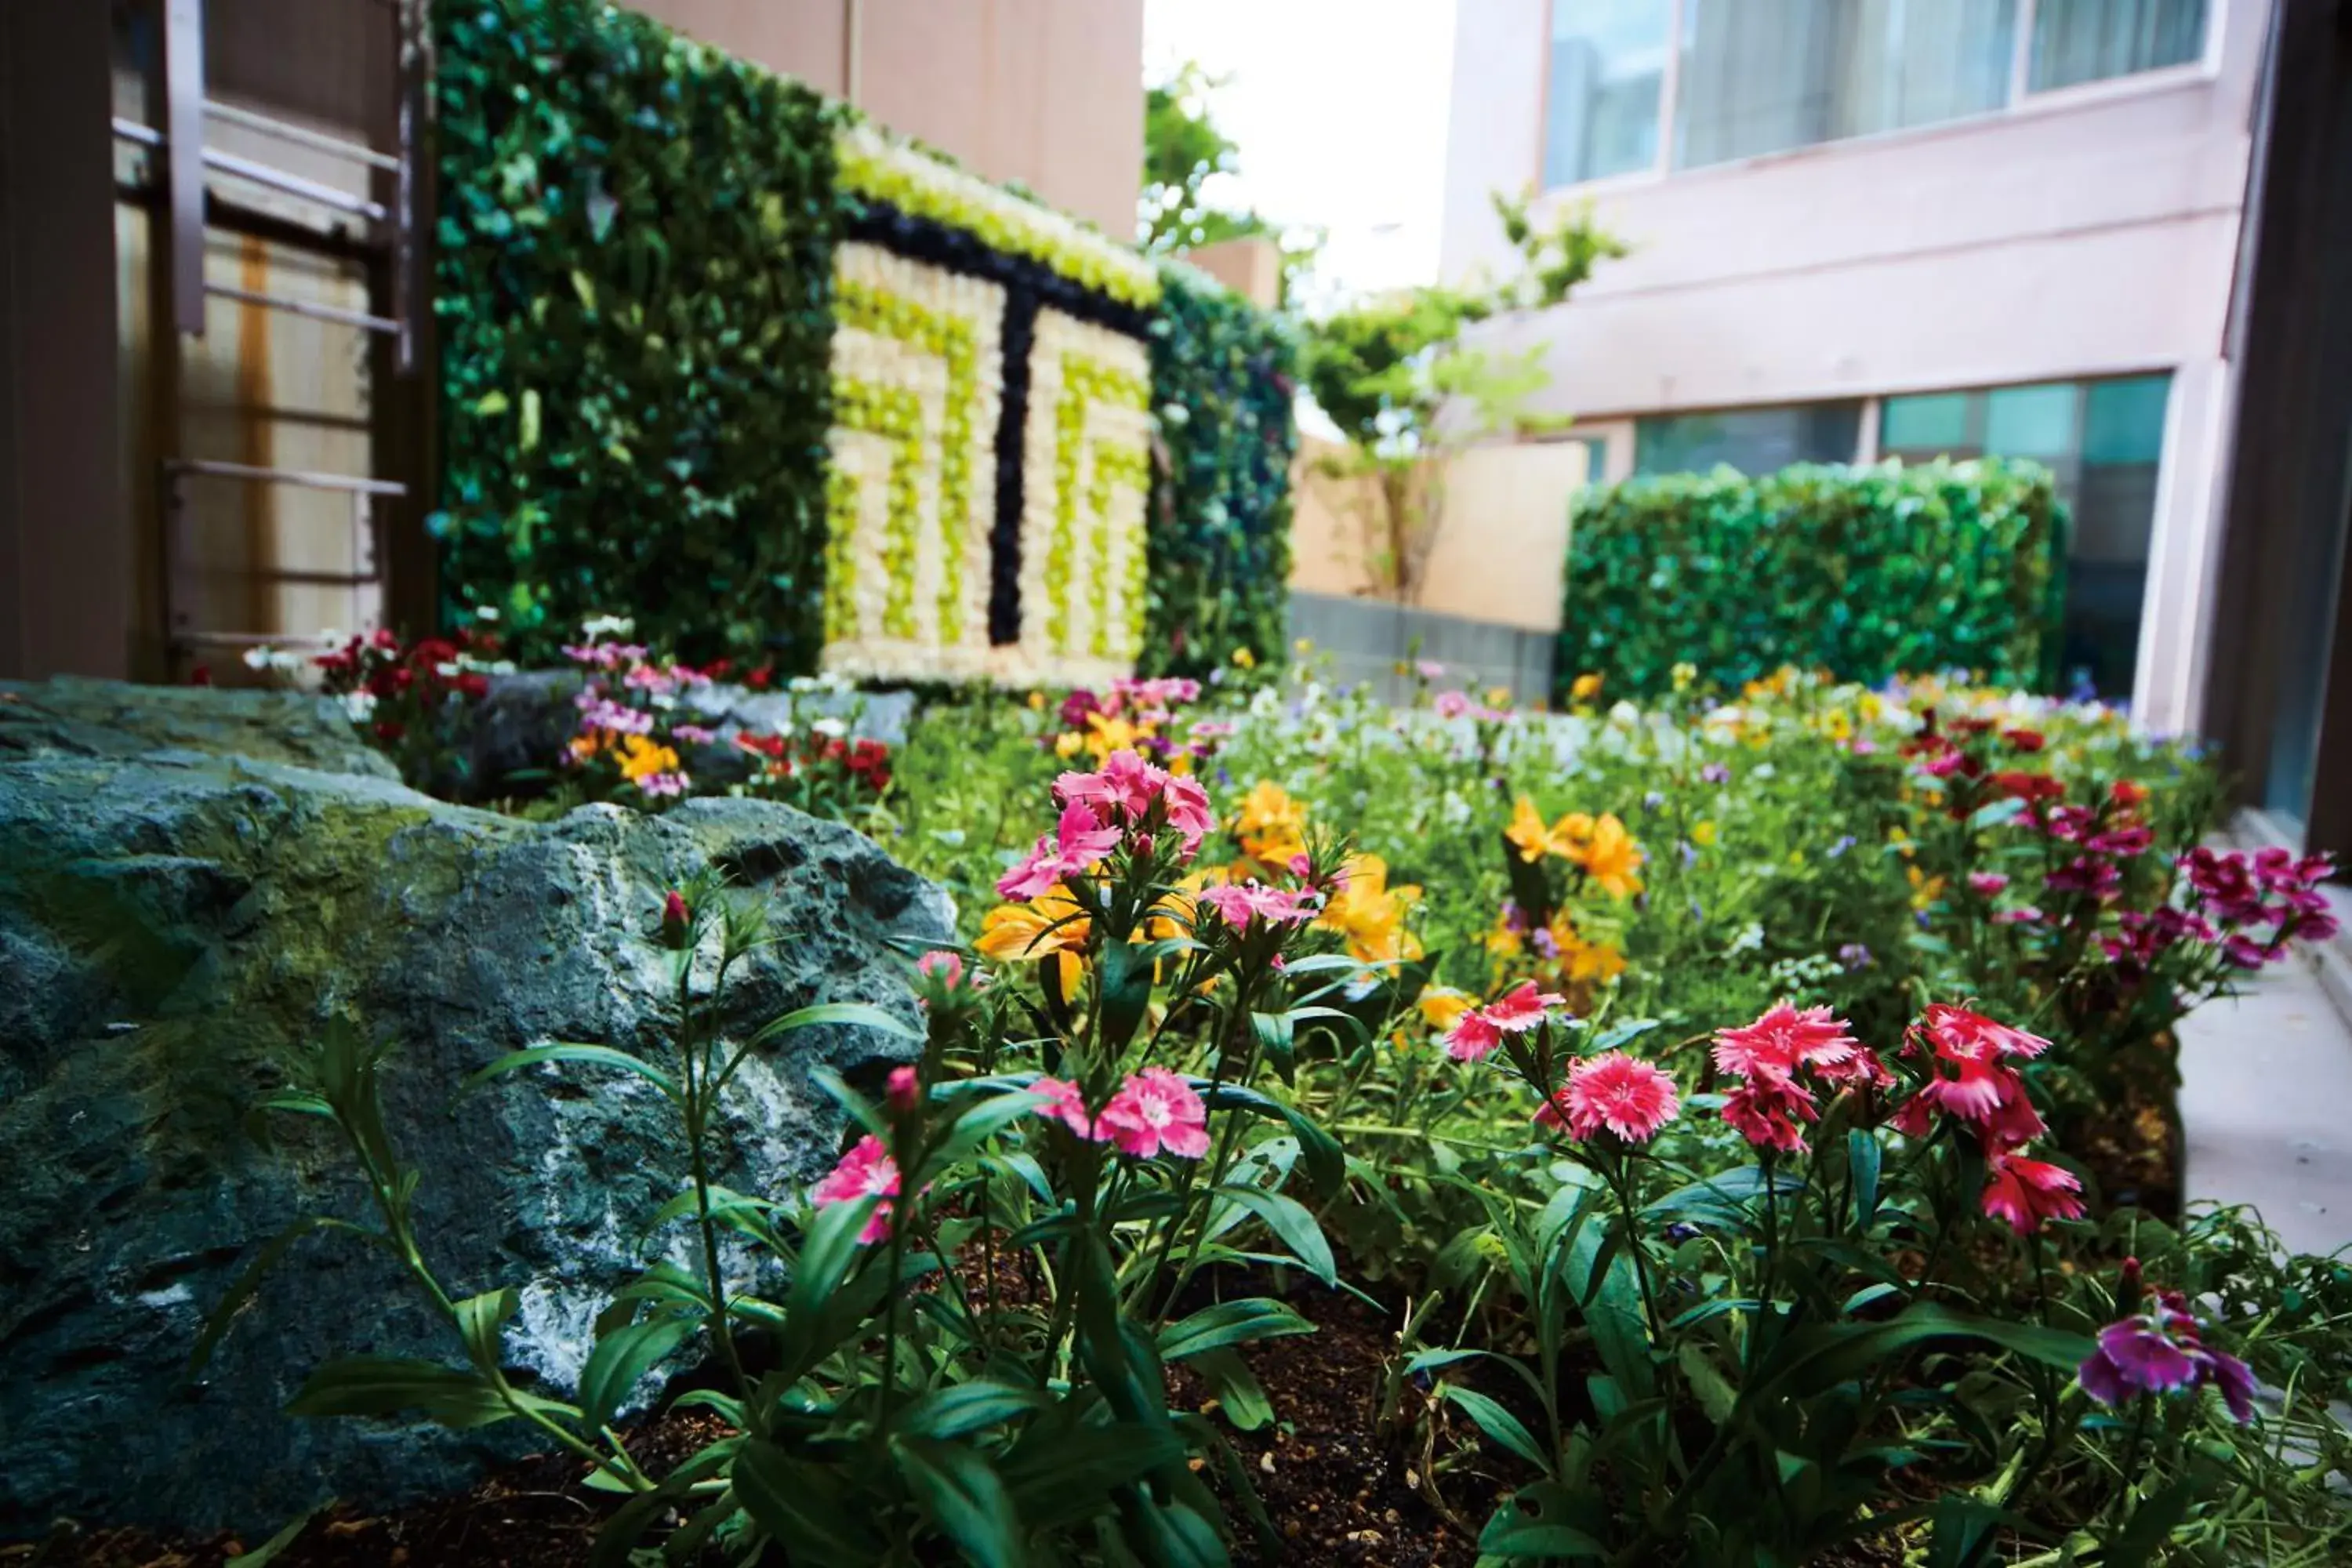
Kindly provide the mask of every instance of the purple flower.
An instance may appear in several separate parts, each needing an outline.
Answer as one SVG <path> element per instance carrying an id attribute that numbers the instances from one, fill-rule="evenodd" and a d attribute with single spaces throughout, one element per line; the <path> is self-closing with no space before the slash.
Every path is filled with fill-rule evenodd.
<path id="1" fill-rule="evenodd" d="M 1837 839 L 1826 851 L 1826 858 L 1834 859 L 1840 858 L 1858 841 L 1853 835 L 1845 835 Z"/>
<path id="2" fill-rule="evenodd" d="M 2078 1379 L 2084 1391 L 2102 1405 L 2116 1408 L 2138 1394 L 2164 1394 L 2210 1384 L 2218 1388 L 2233 1418 L 2242 1423 L 2252 1420 L 2253 1379 L 2248 1365 L 2237 1358 L 2206 1347 L 2185 1298 L 2179 1291 L 2158 1291 L 2148 1310 L 2126 1318 L 2099 1331 L 2095 1352 L 2078 1367 Z"/>
<path id="3" fill-rule="evenodd" d="M 1848 971 L 1856 971 L 1871 966 L 1873 956 L 1865 945 L 1854 942 L 1841 945 L 1837 952 L 1837 957 Z"/>
<path id="4" fill-rule="evenodd" d="M 1713 784 L 1727 783 L 1730 773 L 1727 765 L 1720 763 L 1710 763 L 1702 768 L 1700 776 L 1703 782 Z"/>
<path id="5" fill-rule="evenodd" d="M 1664 804 L 1664 797 L 1662 793 L 1653 790 L 1644 795 L 1642 804 L 1644 810 L 1650 812 L 1655 812 Z"/>

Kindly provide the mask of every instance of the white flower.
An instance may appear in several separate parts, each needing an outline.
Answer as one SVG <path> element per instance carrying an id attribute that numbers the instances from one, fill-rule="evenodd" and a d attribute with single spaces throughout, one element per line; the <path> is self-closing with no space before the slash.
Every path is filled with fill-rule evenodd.
<path id="1" fill-rule="evenodd" d="M 374 695 L 364 690 L 357 690 L 343 694 L 342 700 L 348 717 L 355 723 L 364 722 L 371 719 L 375 710 L 377 700 Z"/>
<path id="2" fill-rule="evenodd" d="M 582 625 L 582 635 L 584 640 L 593 642 L 606 637 L 624 637 L 635 631 L 633 617 L 600 615 L 587 618 Z"/>
<path id="3" fill-rule="evenodd" d="M 848 728 L 846 722 L 837 717 L 826 716 L 812 721 L 810 727 L 812 731 L 830 739 L 840 739 L 846 735 Z"/>
<path id="4" fill-rule="evenodd" d="M 1621 700 L 1609 710 L 1608 721 L 1612 727 L 1622 731 L 1630 731 L 1636 727 L 1641 718 L 1640 710 L 1629 700 Z"/>

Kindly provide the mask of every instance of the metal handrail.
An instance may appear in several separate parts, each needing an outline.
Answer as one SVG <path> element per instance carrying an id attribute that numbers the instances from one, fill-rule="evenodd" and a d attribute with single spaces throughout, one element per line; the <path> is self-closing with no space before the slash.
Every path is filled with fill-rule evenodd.
<path id="1" fill-rule="evenodd" d="M 398 482 L 360 477 L 276 468 L 210 459 L 173 458 L 163 460 L 167 471 L 198 476 L 286 484 L 325 490 L 404 498 L 409 488 Z"/>
<path id="2" fill-rule="evenodd" d="M 401 323 L 393 319 L 310 301 L 262 293 L 207 281 L 204 288 L 208 294 L 335 323 L 352 326 L 387 334 L 396 334 L 402 330 Z"/>
<path id="3" fill-rule="evenodd" d="M 299 145 L 370 164 L 374 167 L 395 172 L 401 167 L 399 158 L 362 143 L 357 143 L 208 98 L 205 102 L 205 111 L 213 118 Z"/>
<path id="4" fill-rule="evenodd" d="M 235 177 L 241 178 L 291 195 L 379 223 L 388 216 L 384 207 L 379 203 L 283 171 L 265 163 L 206 146 L 200 151 L 204 165 Z M 168 139 L 153 128 L 116 116 L 111 124 L 115 136 L 146 146 L 168 151 Z"/>

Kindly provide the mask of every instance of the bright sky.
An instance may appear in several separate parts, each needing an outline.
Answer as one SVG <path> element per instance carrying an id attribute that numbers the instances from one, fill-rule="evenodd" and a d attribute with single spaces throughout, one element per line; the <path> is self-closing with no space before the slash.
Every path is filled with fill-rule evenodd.
<path id="1" fill-rule="evenodd" d="M 1229 81 L 1213 99 L 1213 119 L 1238 146 L 1240 174 L 1212 188 L 1220 205 L 1251 205 L 1277 223 L 1322 226 L 1329 230 L 1309 309 L 1351 295 L 1435 280 L 1437 268 L 1455 0 L 1146 0 L 1145 79 L 1160 80 L 1188 58 Z"/>

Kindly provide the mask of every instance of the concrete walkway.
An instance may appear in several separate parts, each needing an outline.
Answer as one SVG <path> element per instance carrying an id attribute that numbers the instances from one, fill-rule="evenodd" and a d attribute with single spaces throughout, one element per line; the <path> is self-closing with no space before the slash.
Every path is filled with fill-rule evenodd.
<path id="1" fill-rule="evenodd" d="M 2187 1142 L 2188 1198 L 2253 1205 L 2290 1247 L 2299 1252 L 2329 1253 L 2352 1242 L 2352 1031 L 2311 963 L 2298 959 L 2263 973 L 2241 997 L 2210 1003 L 2181 1021 L 2182 1110 Z"/>

